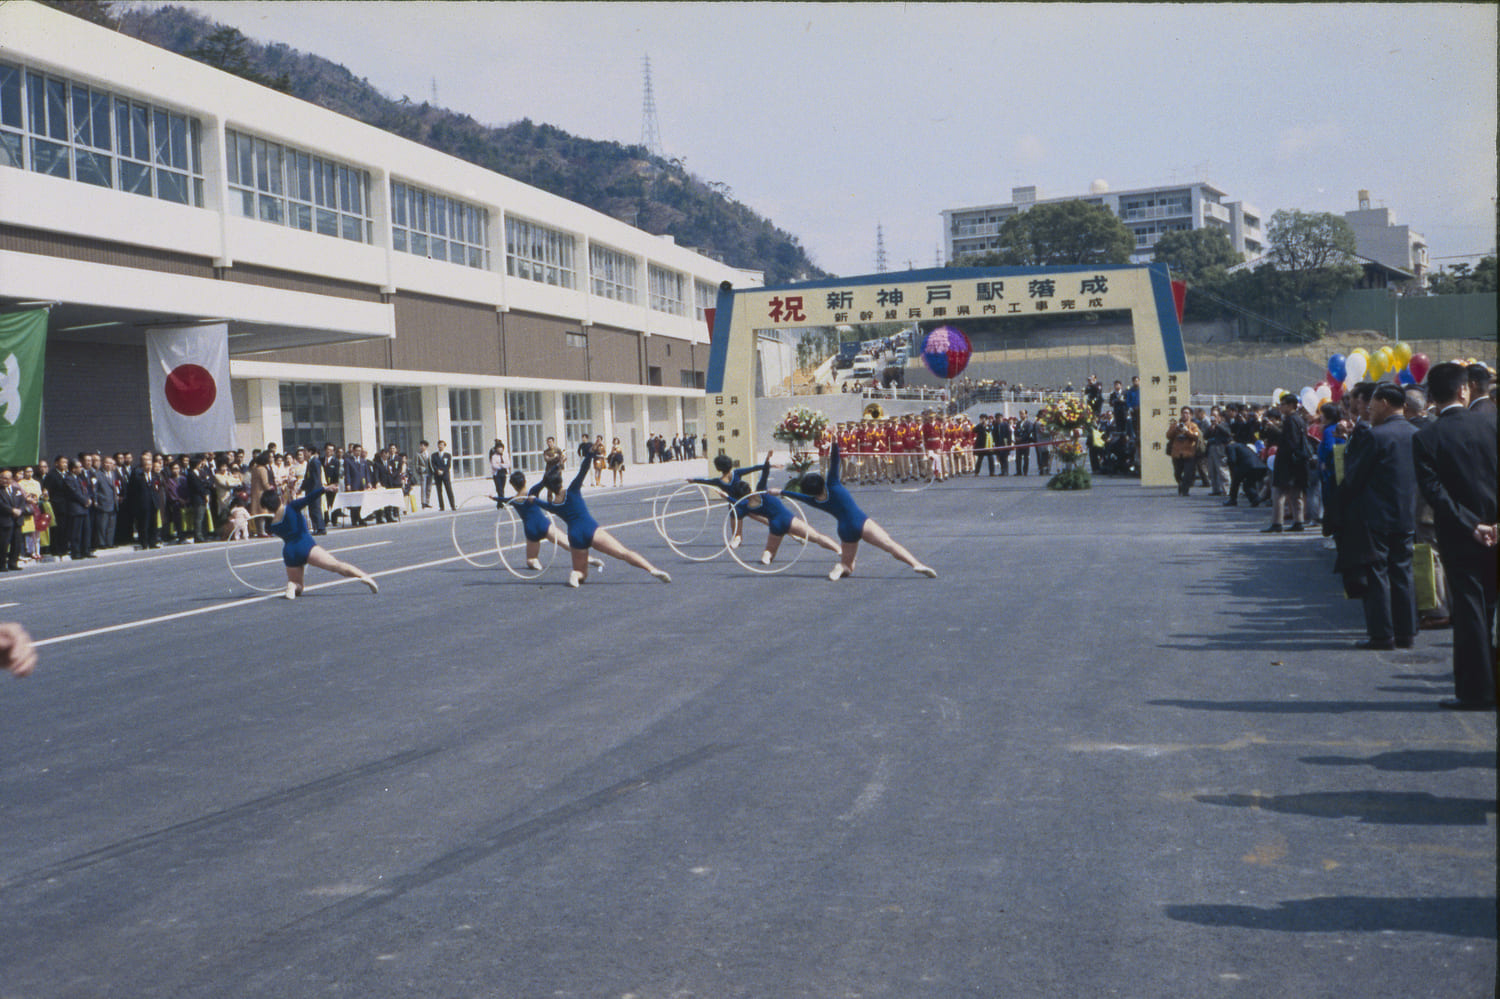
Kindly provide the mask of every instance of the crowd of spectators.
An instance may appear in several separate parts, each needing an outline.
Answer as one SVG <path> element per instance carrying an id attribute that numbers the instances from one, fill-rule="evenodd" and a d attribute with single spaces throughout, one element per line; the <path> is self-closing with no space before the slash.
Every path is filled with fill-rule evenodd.
<path id="1" fill-rule="evenodd" d="M 1496 406 L 1492 373 L 1485 365 L 1452 363 L 1434 366 L 1420 385 L 1362 382 L 1308 414 L 1295 395 L 1283 394 L 1274 406 L 1231 404 L 1207 410 L 1183 407 L 1164 431 L 1180 495 L 1201 484 L 1233 508 L 1242 494 L 1252 508 L 1266 502 L 1272 513 L 1264 533 L 1296 533 L 1318 528 L 1347 597 L 1361 599 L 1367 636 L 1357 646 L 1368 650 L 1410 649 L 1419 630 L 1453 628 L 1456 697 L 1442 704 L 1455 709 L 1493 710 L 1495 701 L 1496 555 Z"/>
<path id="2" fill-rule="evenodd" d="M 266 534 L 261 514 L 261 495 L 274 488 L 285 504 L 317 485 L 340 482 L 345 490 L 400 489 L 404 503 L 366 511 L 356 507 L 347 510 L 352 525 L 395 521 L 404 508 L 415 508 L 411 489 L 422 481 L 406 455 L 392 445 L 370 456 L 360 444 L 326 445 L 320 455 L 315 448 L 298 447 L 287 455 L 273 442 L 261 450 L 174 455 L 82 452 L 73 458 L 60 454 L 30 466 L 0 470 L 0 565 L 6 571 L 18 569 L 27 561 L 95 558 L 99 550 L 132 546 L 141 549 Z M 322 510 L 310 508 L 317 532 L 326 531 Z M 334 508 L 328 515 L 336 524 L 347 511 Z M 421 464 L 430 466 L 424 442 Z"/>

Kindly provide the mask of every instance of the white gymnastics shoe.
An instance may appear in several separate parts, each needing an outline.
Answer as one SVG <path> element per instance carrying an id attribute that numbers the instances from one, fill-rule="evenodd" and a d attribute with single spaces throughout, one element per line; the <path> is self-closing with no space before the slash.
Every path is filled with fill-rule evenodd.
<path id="1" fill-rule="evenodd" d="M 742 540 L 742 536 L 732 536 L 730 540 L 730 548 L 736 548 L 740 547 Z"/>
<path id="2" fill-rule="evenodd" d="M 363 576 L 360 581 L 366 585 L 373 594 L 377 594 L 379 590 L 377 582 L 372 578 L 368 576 Z"/>
<path id="3" fill-rule="evenodd" d="M 605 567 L 605 563 L 601 559 L 590 557 L 588 560 L 588 564 L 602 573 Z"/>
<path id="4" fill-rule="evenodd" d="M 773 554 L 769 551 L 763 551 L 761 555 L 760 560 L 763 565 L 770 565 L 773 559 Z"/>
<path id="5" fill-rule="evenodd" d="M 527 567 L 532 570 L 541 571 L 543 567 L 539 559 L 534 558 L 532 559 L 527 559 L 526 562 Z"/>
<path id="6" fill-rule="evenodd" d="M 937 578 L 937 571 L 924 565 L 919 565 L 914 567 L 914 571 L 929 578 Z"/>
<path id="7" fill-rule="evenodd" d="M 285 599 L 291 600 L 295 599 L 297 595 L 296 588 L 296 583 L 289 581 L 286 585 L 284 593 Z"/>
<path id="8" fill-rule="evenodd" d="M 583 581 L 584 577 L 582 573 L 575 570 L 576 571 L 570 571 L 567 584 L 571 588 L 578 588 Z"/>
<path id="9" fill-rule="evenodd" d="M 671 576 L 665 571 L 657 569 L 659 570 L 652 570 L 650 574 L 655 578 L 664 583 L 671 583 Z"/>
<path id="10" fill-rule="evenodd" d="M 829 573 L 829 580 L 836 581 L 850 574 L 846 568 L 841 563 L 836 565 Z"/>

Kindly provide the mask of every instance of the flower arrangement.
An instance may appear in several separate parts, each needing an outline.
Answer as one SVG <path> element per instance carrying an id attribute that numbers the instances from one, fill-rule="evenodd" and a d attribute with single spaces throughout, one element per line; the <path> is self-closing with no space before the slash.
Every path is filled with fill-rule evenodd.
<path id="1" fill-rule="evenodd" d="M 773 432 L 773 438 L 791 444 L 791 457 L 787 467 L 792 476 L 787 487 L 794 490 L 800 487 L 801 478 L 814 464 L 814 456 L 806 447 L 821 438 L 831 425 L 826 413 L 801 406 L 788 410 Z"/>
<path id="2" fill-rule="evenodd" d="M 1084 458 L 1087 453 L 1087 449 L 1081 440 L 1074 439 L 1060 441 L 1052 446 L 1053 452 L 1065 466 L 1075 465 Z"/>
<path id="3" fill-rule="evenodd" d="M 799 445 L 817 441 L 829 425 L 829 418 L 825 413 L 802 406 L 798 406 L 788 411 L 783 417 L 773 432 L 773 438 L 792 444 L 795 452 Z"/>
<path id="4" fill-rule="evenodd" d="M 1091 408 L 1074 398 L 1065 398 L 1047 403 L 1038 410 L 1036 419 L 1040 424 L 1049 429 L 1063 431 L 1083 429 L 1092 425 L 1094 416 Z"/>

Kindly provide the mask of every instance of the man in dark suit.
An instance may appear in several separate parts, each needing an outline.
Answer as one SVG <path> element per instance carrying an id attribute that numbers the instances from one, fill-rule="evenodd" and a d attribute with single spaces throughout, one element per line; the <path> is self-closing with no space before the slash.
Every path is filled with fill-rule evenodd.
<path id="1" fill-rule="evenodd" d="M 115 541 L 120 498 L 119 493 L 119 480 L 113 457 L 106 457 L 94 478 L 95 517 L 94 534 L 95 547 L 111 548 L 115 546 Z M 92 460 L 99 461 L 97 454 Z"/>
<path id="2" fill-rule="evenodd" d="M 310 446 L 308 450 L 308 455 L 300 490 L 304 496 L 325 485 L 323 457 L 318 454 L 315 448 Z M 323 514 L 323 504 L 321 498 L 317 501 L 309 503 L 306 508 L 315 535 L 326 535 L 326 527 Z M 332 445 L 325 445 L 325 452 L 332 457 Z"/>
<path id="3" fill-rule="evenodd" d="M 1018 447 L 1016 451 L 1016 475 L 1021 476 L 1029 475 L 1029 465 L 1032 448 L 1026 445 L 1035 444 L 1037 429 L 1035 422 L 1030 419 L 1026 410 L 1021 410 L 1020 418 L 1014 429 L 1014 441 Z"/>
<path id="4" fill-rule="evenodd" d="M 1493 380 L 1493 374 L 1484 364 L 1477 363 L 1467 366 L 1466 372 L 1469 390 L 1469 400 L 1468 409 L 1475 412 L 1496 414 L 1496 402 L 1489 395 L 1489 390 Z"/>
<path id="5" fill-rule="evenodd" d="M 196 545 L 207 541 L 208 521 L 208 511 L 214 495 L 214 480 L 209 465 L 209 454 L 201 453 L 193 457 L 193 467 L 187 470 L 183 476 L 181 489 L 188 508 L 189 521 L 193 528 L 193 540 Z"/>
<path id="6" fill-rule="evenodd" d="M 1496 612 L 1497 582 L 1496 505 L 1496 414 L 1468 411 L 1468 382 L 1463 365 L 1447 363 L 1432 367 L 1427 378 L 1430 398 L 1439 411 L 1436 419 L 1413 439 L 1413 458 L 1417 485 L 1433 510 L 1439 548 L 1448 589 L 1453 632 L 1453 663 L 1456 699 L 1441 702 L 1444 707 L 1465 710 L 1494 710 L 1495 701 L 1494 650 L 1490 628 Z"/>
<path id="7" fill-rule="evenodd" d="M 351 443 L 346 451 L 342 466 L 342 491 L 347 495 L 357 492 L 362 492 L 373 485 L 370 474 L 370 469 L 361 445 Z M 366 522 L 362 517 L 362 505 L 348 507 L 352 524 L 357 527 L 366 526 Z"/>
<path id="8" fill-rule="evenodd" d="M 1412 439 L 1416 431 L 1404 417 L 1405 395 L 1398 385 L 1382 384 L 1375 389 L 1369 409 L 1371 428 L 1368 444 L 1347 464 L 1344 480 L 1340 483 L 1341 533 L 1350 533 L 1350 544 L 1341 549 L 1342 567 L 1347 571 L 1362 565 L 1364 569 L 1363 603 L 1368 639 L 1358 647 L 1370 649 L 1410 648 L 1418 628 L 1412 558 L 1416 521 L 1417 488 L 1412 455 Z"/>
<path id="9" fill-rule="evenodd" d="M 22 526 L 28 506 L 24 492 L 14 483 L 10 470 L 0 469 L 0 571 L 18 571 L 21 567 L 20 560 L 23 550 Z"/>
<path id="10" fill-rule="evenodd" d="M 143 549 L 161 547 L 160 534 L 157 518 L 163 506 L 163 493 L 158 487 L 158 479 L 153 470 L 153 453 L 143 450 L 139 464 L 132 469 L 128 489 L 131 509 L 136 521 L 136 536 L 139 547 Z"/>
<path id="11" fill-rule="evenodd" d="M 64 455 L 58 454 L 54 459 L 52 467 L 43 474 L 41 481 L 42 488 L 48 497 L 53 512 L 53 525 L 49 533 L 50 543 L 50 553 L 57 559 L 67 554 L 69 537 L 67 490 L 65 481 L 69 468 L 69 461 Z"/>
<path id="12" fill-rule="evenodd" d="M 70 468 L 63 477 L 63 504 L 67 509 L 68 550 L 70 558 L 76 561 L 88 557 L 94 557 L 94 553 L 88 550 L 89 510 L 92 504 L 91 498 L 80 469 Z"/>
<path id="13" fill-rule="evenodd" d="M 1002 414 L 996 414 L 991 431 L 992 447 L 996 449 L 994 453 L 999 465 L 999 475 L 1004 476 L 1009 475 L 1009 465 L 1011 452 L 1009 449 L 1013 442 L 1014 434 L 1009 420 Z"/>
<path id="14" fill-rule="evenodd" d="M 986 458 L 988 457 L 991 477 L 995 475 L 994 456 L 992 449 L 992 432 L 990 420 L 988 414 L 980 414 L 979 420 L 975 427 L 973 447 L 975 454 L 975 463 L 973 475 L 977 477 Z"/>
<path id="15" fill-rule="evenodd" d="M 431 463 L 432 473 L 440 511 L 444 509 L 443 502 L 446 493 L 448 508 L 456 509 L 451 478 L 452 456 L 447 447 L 447 442 L 440 440 L 436 451 L 432 454 Z"/>

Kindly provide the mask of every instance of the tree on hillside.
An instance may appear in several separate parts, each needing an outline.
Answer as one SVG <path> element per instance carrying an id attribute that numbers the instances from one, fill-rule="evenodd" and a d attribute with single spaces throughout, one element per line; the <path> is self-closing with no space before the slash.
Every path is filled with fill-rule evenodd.
<path id="1" fill-rule="evenodd" d="M 254 68 L 247 48 L 249 41 L 238 29 L 228 26 L 219 26 L 197 46 L 183 54 L 198 61 L 257 83 L 285 92 L 290 92 L 291 83 L 288 74 L 284 73 L 274 78 L 260 72 Z"/>
<path id="2" fill-rule="evenodd" d="M 1433 294 L 1459 294 L 1489 292 L 1497 292 L 1497 256 L 1491 255 L 1482 258 L 1472 270 L 1467 263 L 1461 262 L 1430 276 L 1428 289 Z"/>
<path id="3" fill-rule="evenodd" d="M 1309 308 L 1329 303 L 1340 292 L 1356 285 L 1363 273 L 1356 260 L 1357 244 L 1354 232 L 1346 220 L 1333 213 L 1310 213 L 1294 210 L 1277 210 L 1272 216 L 1267 232 L 1268 254 L 1279 272 L 1287 277 L 1285 293 L 1291 299 L 1286 304 Z"/>

